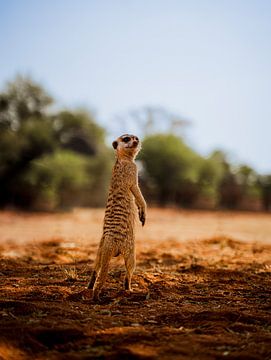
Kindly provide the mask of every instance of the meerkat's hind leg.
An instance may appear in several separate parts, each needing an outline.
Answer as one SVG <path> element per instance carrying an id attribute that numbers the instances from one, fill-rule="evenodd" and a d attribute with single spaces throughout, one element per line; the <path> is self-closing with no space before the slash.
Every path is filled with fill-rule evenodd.
<path id="1" fill-rule="evenodd" d="M 135 253 L 134 249 L 129 249 L 129 252 L 128 252 L 124 254 L 124 258 L 126 269 L 126 275 L 124 281 L 124 286 L 125 290 L 132 291 L 131 285 L 131 281 L 135 267 L 136 260 L 135 257 Z"/>
<path id="2" fill-rule="evenodd" d="M 100 268 L 95 282 L 93 288 L 93 298 L 94 302 L 99 300 L 99 295 L 105 282 L 109 267 L 109 264 L 112 257 L 112 249 L 103 249 L 103 251 L 101 251 L 100 260 Z"/>

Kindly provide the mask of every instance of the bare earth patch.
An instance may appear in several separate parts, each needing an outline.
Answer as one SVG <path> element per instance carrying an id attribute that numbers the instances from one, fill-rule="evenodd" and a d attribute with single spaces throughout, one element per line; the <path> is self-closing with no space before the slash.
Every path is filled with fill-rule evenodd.
<path id="1" fill-rule="evenodd" d="M 66 236 L 64 227 L 58 234 L 53 233 L 56 215 L 43 215 L 35 216 L 19 214 L 0 214 L 0 221 L 7 223 L 7 219 L 22 221 L 22 216 L 26 216 L 30 228 L 31 220 L 34 229 L 38 219 L 52 225 L 47 236 L 37 234 L 36 229 L 25 238 L 25 233 L 17 243 L 14 233 L 0 232 L 4 237 L 0 244 L 0 359 L 66 359 L 245 359 L 271 359 L 271 245 L 267 240 L 270 234 L 262 229 L 266 241 L 252 241 L 253 233 L 249 234 L 247 242 L 226 234 L 224 220 L 219 219 L 224 235 L 215 230 L 211 236 L 199 236 L 184 240 L 172 235 L 167 238 L 162 231 L 159 238 L 144 236 L 144 230 L 140 230 L 137 251 L 137 268 L 132 282 L 134 291 L 129 294 L 123 290 L 124 268 L 121 260 L 113 260 L 101 301 L 98 305 L 91 301 L 91 292 L 85 289 L 88 281 L 99 237 L 93 233 L 93 241 L 84 240 L 87 235 L 82 229 L 87 217 L 83 211 L 78 225 L 81 230 L 79 239 L 75 229 Z M 167 218 L 163 211 L 154 210 L 150 215 L 150 224 L 146 234 L 158 233 L 161 222 L 157 217 Z M 101 212 L 92 210 L 92 229 L 96 229 L 96 222 L 100 226 Z M 196 222 L 199 216 L 211 223 L 211 214 L 197 213 L 191 224 Z M 176 212 L 175 217 L 186 218 L 194 214 Z M 60 221 L 72 222 L 69 214 Z M 175 213 L 170 210 L 170 218 Z"/>

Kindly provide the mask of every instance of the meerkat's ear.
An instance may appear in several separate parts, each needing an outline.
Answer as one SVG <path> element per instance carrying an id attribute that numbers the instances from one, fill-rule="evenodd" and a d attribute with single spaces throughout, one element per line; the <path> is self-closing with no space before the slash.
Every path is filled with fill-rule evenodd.
<path id="1" fill-rule="evenodd" d="M 117 141 L 113 141 L 112 145 L 114 149 L 116 149 L 118 145 L 118 142 Z"/>

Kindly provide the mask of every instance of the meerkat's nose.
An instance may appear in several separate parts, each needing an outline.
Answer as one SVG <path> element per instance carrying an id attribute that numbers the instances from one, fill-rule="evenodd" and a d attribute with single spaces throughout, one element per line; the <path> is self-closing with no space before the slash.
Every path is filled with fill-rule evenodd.
<path id="1" fill-rule="evenodd" d="M 134 146 L 138 145 L 139 141 L 135 140 L 134 139 L 133 144 Z"/>

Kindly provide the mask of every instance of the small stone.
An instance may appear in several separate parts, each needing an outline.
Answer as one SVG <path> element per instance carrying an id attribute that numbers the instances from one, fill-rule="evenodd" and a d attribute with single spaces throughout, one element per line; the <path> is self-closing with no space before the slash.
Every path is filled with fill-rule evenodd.
<path id="1" fill-rule="evenodd" d="M 112 310 L 112 315 L 121 315 L 122 313 L 122 312 L 118 310 L 114 310 L 113 312 Z"/>
<path id="2" fill-rule="evenodd" d="M 107 315 L 111 316 L 111 311 L 109 310 L 100 310 L 100 314 L 103 315 Z"/>

